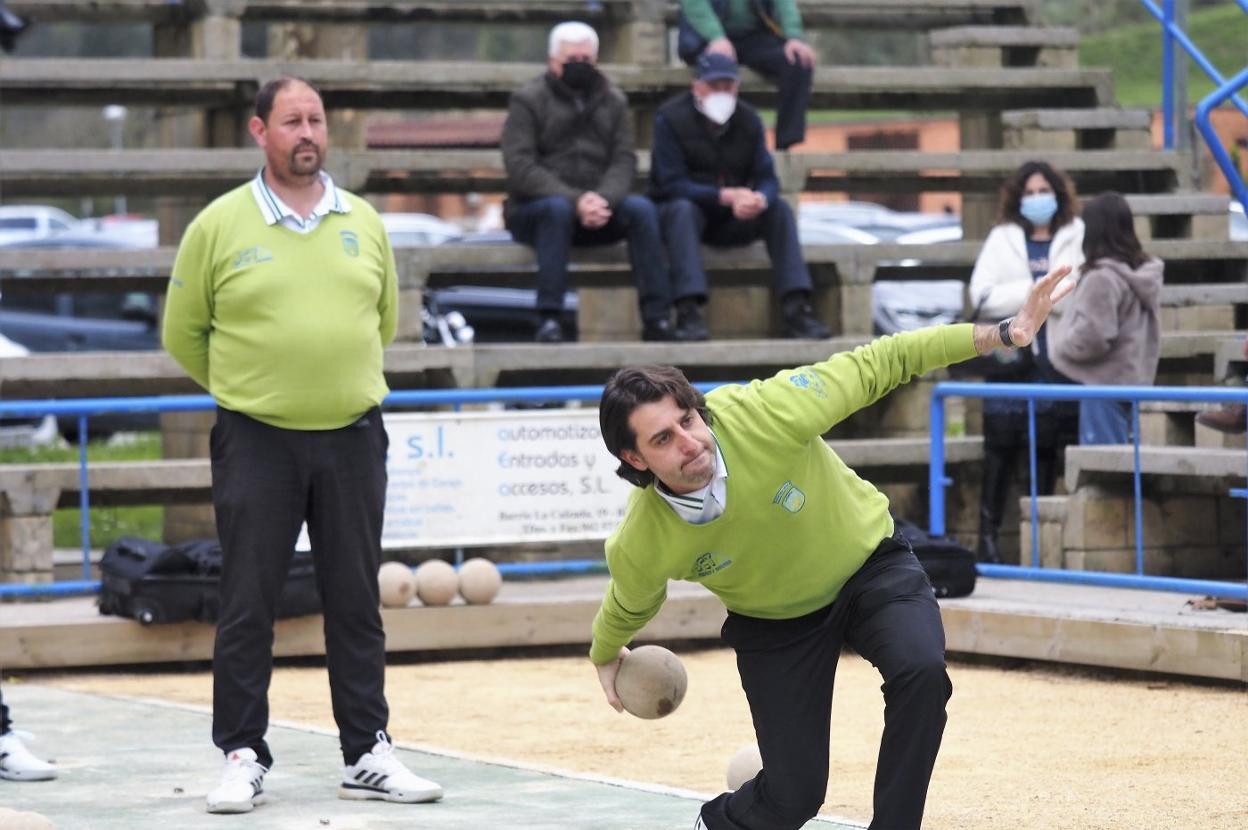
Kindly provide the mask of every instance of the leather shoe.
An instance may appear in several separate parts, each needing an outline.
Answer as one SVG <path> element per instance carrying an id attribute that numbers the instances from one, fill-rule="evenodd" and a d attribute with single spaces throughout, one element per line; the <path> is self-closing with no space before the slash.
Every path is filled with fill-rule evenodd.
<path id="1" fill-rule="evenodd" d="M 540 324 L 535 335 L 535 341 L 539 343 L 560 343 L 565 340 L 562 328 L 558 320 L 552 317 L 546 317 Z"/>
<path id="2" fill-rule="evenodd" d="M 691 304 L 678 310 L 676 326 L 674 332 L 674 339 L 687 342 L 696 341 L 705 341 L 710 339 L 709 330 L 701 314 L 700 310 L 696 304 Z"/>
<path id="3" fill-rule="evenodd" d="M 786 333 L 788 337 L 796 339 L 826 339 L 831 337 L 831 330 L 815 317 L 812 307 L 807 303 L 801 303 L 785 314 Z"/>
<path id="4" fill-rule="evenodd" d="M 1196 417 L 1196 422 L 1202 425 L 1220 432 L 1230 434 L 1243 434 L 1246 429 L 1246 409 L 1244 404 L 1228 404 L 1219 409 L 1200 413 Z"/>
<path id="5" fill-rule="evenodd" d="M 642 340 L 650 342 L 666 342 L 675 339 L 671 324 L 668 319 L 664 318 L 659 320 L 648 321 L 644 324 L 642 335 Z"/>

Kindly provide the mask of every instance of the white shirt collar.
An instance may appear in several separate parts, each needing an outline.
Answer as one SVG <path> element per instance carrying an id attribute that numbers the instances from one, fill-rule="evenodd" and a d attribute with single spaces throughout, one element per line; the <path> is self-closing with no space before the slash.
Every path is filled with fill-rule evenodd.
<path id="1" fill-rule="evenodd" d="M 712 479 L 706 486 L 690 493 L 677 495 L 672 493 L 656 479 L 655 490 L 672 508 L 682 519 L 692 524 L 704 524 L 720 516 L 726 507 L 726 480 L 728 473 L 722 453 L 716 439 L 716 472 Z"/>
<path id="2" fill-rule="evenodd" d="M 324 169 L 318 173 L 324 189 L 323 195 L 306 220 L 286 205 L 264 180 L 264 170 L 262 166 L 252 181 L 252 193 L 267 224 L 271 225 L 281 223 L 297 231 L 310 231 L 318 224 L 322 218 L 332 212 L 345 214 L 350 212 L 350 204 L 341 197 L 330 175 Z"/>

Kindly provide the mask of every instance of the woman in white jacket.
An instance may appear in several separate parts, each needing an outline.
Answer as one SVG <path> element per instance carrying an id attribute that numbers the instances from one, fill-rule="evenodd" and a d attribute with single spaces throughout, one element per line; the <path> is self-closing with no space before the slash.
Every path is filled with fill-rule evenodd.
<path id="1" fill-rule="evenodd" d="M 1044 161 L 1029 161 L 1002 185 L 999 222 L 990 232 L 977 259 L 968 288 L 975 319 L 998 320 L 1015 315 L 1023 305 L 1035 279 L 1064 264 L 1076 271 L 1083 262 L 1083 224 L 1077 216 L 1078 202 L 1067 178 Z M 1027 409 L 1026 401 L 985 399 L 983 405 L 984 469 L 977 554 L 981 562 L 1000 563 L 998 535 L 1017 460 L 1028 444 Z M 1051 494 L 1056 478 L 1059 447 L 1074 440 L 1078 414 L 1072 404 L 1037 402 L 1036 411 L 1037 493 Z M 1047 355 L 1047 332 L 1042 329 L 1030 349 L 1012 353 L 1013 364 L 1001 366 L 988 381 L 1031 383 L 1058 381 Z M 1052 311 L 1055 315 L 1061 312 L 1060 304 Z"/>

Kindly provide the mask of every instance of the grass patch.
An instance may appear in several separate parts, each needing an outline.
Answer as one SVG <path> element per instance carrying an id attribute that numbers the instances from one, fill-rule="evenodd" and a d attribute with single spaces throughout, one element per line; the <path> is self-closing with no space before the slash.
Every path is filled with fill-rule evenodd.
<path id="1" fill-rule="evenodd" d="M 1161 102 L 1161 24 L 1150 18 L 1150 22 L 1122 26 L 1112 31 L 1083 37 L 1079 49 L 1079 64 L 1084 67 L 1107 67 L 1113 70 L 1117 99 L 1122 106 L 1157 108 Z M 1241 69 L 1248 51 L 1248 14 L 1233 3 L 1218 7 L 1196 10 L 1189 13 L 1186 30 L 1189 38 L 1223 76 L 1229 78 Z M 1176 59 L 1189 60 L 1188 101 L 1192 107 L 1217 87 L 1176 43 Z"/>
<path id="2" fill-rule="evenodd" d="M 163 531 L 164 507 L 156 505 L 129 507 L 91 507 L 90 512 L 90 539 L 92 547 L 101 548 L 123 536 L 137 536 L 150 539 L 160 539 Z M 161 437 L 158 432 L 138 433 L 124 441 L 89 441 L 87 449 L 88 462 L 153 460 L 162 458 Z M 17 464 L 78 462 L 79 447 L 62 444 L 55 446 L 0 449 L 0 463 Z M 81 545 L 80 509 L 59 509 L 53 513 L 53 543 L 55 547 L 75 548 Z"/>

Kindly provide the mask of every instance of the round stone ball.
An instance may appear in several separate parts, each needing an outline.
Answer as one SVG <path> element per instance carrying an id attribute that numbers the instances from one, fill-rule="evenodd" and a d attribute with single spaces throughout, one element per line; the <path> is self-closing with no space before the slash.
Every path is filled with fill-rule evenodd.
<path id="1" fill-rule="evenodd" d="M 756 776 L 763 766 L 759 749 L 754 743 L 743 747 L 728 761 L 726 776 L 728 790 L 735 791 Z"/>
<path id="2" fill-rule="evenodd" d="M 502 577 L 494 563 L 484 558 L 477 557 L 466 560 L 459 569 L 459 593 L 468 604 L 489 604 L 499 592 L 502 582 Z"/>
<path id="3" fill-rule="evenodd" d="M 687 687 L 687 675 L 682 663 L 674 653 L 660 646 L 648 645 L 630 651 L 624 658 L 617 674 L 615 684 L 616 692 L 626 711 L 637 717 L 645 719 L 655 719 L 664 717 L 676 710 L 684 698 Z"/>
<path id="4" fill-rule="evenodd" d="M 408 605 L 414 595 L 416 582 L 412 570 L 405 564 L 398 562 L 390 561 L 382 564 L 379 569 L 378 580 L 382 606 L 400 608 Z"/>
<path id="5" fill-rule="evenodd" d="M 443 560 L 433 559 L 421 564 L 415 571 L 416 595 L 425 606 L 444 606 L 450 604 L 459 589 L 459 578 L 453 566 Z"/>

